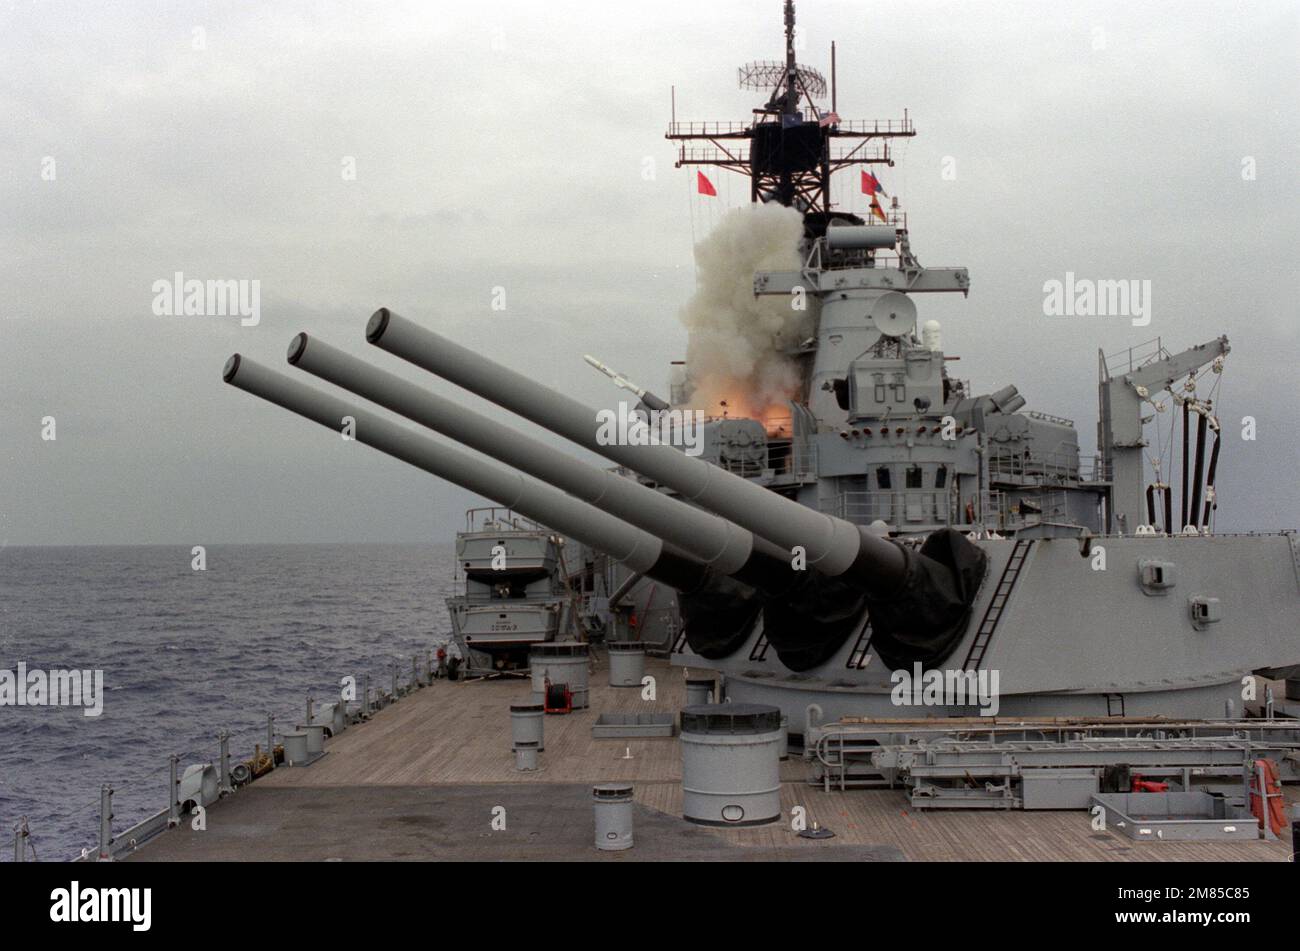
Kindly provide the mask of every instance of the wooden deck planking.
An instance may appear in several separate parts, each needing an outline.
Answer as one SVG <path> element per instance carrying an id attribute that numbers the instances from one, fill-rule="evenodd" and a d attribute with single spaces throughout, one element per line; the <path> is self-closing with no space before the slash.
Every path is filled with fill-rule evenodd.
<path id="1" fill-rule="evenodd" d="M 544 718 L 544 751 L 537 772 L 517 772 L 511 750 L 510 704 L 531 699 L 529 681 L 517 679 L 464 682 L 440 681 L 376 713 L 369 722 L 352 727 L 327 744 L 328 755 L 307 769 L 279 769 L 262 781 L 271 785 L 470 784 L 497 782 L 681 782 L 681 765 L 677 742 L 667 738 L 617 740 L 592 738 L 591 727 L 600 712 L 676 712 L 685 702 L 684 674 L 659 661 L 648 668 L 656 678 L 657 700 L 642 701 L 640 688 L 608 687 L 603 666 L 591 675 L 590 707 L 567 715 L 549 715 Z"/>
<path id="2" fill-rule="evenodd" d="M 590 708 L 567 715 L 545 717 L 545 749 L 536 772 L 518 772 L 510 748 L 509 704 L 530 699 L 528 680 L 509 679 L 469 682 L 440 681 L 388 707 L 327 743 L 328 756 L 305 769 L 279 769 L 257 783 L 268 787 L 401 786 L 629 781 L 634 784 L 637 802 L 668 815 L 681 816 L 681 753 L 677 739 L 602 740 L 591 738 L 591 726 L 600 712 L 676 712 L 684 702 L 684 673 L 660 661 L 651 661 L 646 670 L 657 678 L 657 700 L 642 701 L 640 688 L 609 688 L 603 665 L 591 673 Z M 1291 851 L 1289 834 L 1280 842 L 1215 843 L 1205 842 L 1138 843 L 1116 834 L 1092 832 L 1086 813 L 972 810 L 912 811 L 902 790 L 825 791 L 805 784 L 806 764 L 796 755 L 781 768 L 783 821 L 763 827 L 715 830 L 730 844 L 745 847 L 820 847 L 825 843 L 798 838 L 789 826 L 790 809 L 803 805 L 809 817 L 837 833 L 830 843 L 896 846 L 911 860 L 1063 861 L 1286 861 Z M 1300 791 L 1288 786 L 1288 800 L 1295 801 Z"/>

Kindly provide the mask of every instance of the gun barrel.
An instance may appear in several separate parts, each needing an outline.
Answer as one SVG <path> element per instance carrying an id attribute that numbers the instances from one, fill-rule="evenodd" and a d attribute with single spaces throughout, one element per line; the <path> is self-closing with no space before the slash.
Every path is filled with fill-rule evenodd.
<path id="1" fill-rule="evenodd" d="M 675 545 L 714 570 L 755 584 L 769 578 L 780 584 L 780 572 L 790 573 L 789 559 L 775 560 L 772 547 L 760 544 L 757 551 L 752 533 L 713 514 L 693 507 L 621 475 L 571 458 L 565 453 L 472 410 L 371 365 L 303 332 L 289 344 L 288 363 L 544 482 Z"/>
<path id="2" fill-rule="evenodd" d="M 703 583 L 709 572 L 703 564 L 670 549 L 657 537 L 547 485 L 407 429 L 387 419 L 235 354 L 228 360 L 222 373 L 225 382 L 340 433 L 350 424 L 354 440 L 492 500 L 612 556 L 632 569 L 687 592 Z"/>
<path id="3" fill-rule="evenodd" d="M 369 320 L 366 335 L 371 343 L 468 390 L 680 493 L 683 497 L 787 549 L 803 548 L 808 565 L 829 576 L 848 575 L 871 591 L 887 594 L 903 583 L 908 570 L 908 557 L 897 543 L 871 535 L 857 525 L 814 510 L 664 444 L 629 446 L 601 444 L 597 439 L 597 415 L 592 409 L 381 307 Z"/>

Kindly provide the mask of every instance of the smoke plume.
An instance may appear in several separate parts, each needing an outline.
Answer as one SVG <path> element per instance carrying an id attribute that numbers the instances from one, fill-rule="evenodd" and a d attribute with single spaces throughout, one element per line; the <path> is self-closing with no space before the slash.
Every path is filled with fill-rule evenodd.
<path id="1" fill-rule="evenodd" d="M 812 318 L 809 310 L 793 310 L 790 297 L 754 297 L 752 276 L 759 270 L 797 270 L 801 265 L 798 248 L 803 228 L 801 215 L 793 209 L 773 203 L 748 205 L 729 211 L 711 233 L 696 246 L 697 288 L 679 316 L 689 332 L 687 355 L 691 406 L 716 416 L 722 414 L 721 400 L 727 401 L 726 415 L 763 418 L 770 408 L 795 396 L 800 380 L 797 365 L 776 348 L 797 344 L 811 332 Z"/>

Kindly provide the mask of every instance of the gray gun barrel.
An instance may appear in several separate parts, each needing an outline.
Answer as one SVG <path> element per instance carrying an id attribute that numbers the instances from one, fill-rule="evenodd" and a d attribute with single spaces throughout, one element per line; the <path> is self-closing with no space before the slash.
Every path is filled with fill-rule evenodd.
<path id="1" fill-rule="evenodd" d="M 347 416 L 352 419 L 355 440 L 510 508 L 617 559 L 632 569 L 682 590 L 691 590 L 707 578 L 708 568 L 671 550 L 658 538 L 554 488 L 407 429 L 377 415 L 235 354 L 227 360 L 222 379 L 238 388 L 291 411 L 336 432 L 342 432 Z"/>
<path id="2" fill-rule="evenodd" d="M 288 363 L 566 492 L 667 541 L 716 570 L 749 583 L 786 588 L 794 582 L 788 558 L 776 547 L 759 540 L 757 552 L 753 534 L 711 513 L 693 507 L 621 475 L 571 458 L 568 454 L 367 363 L 303 332 L 290 342 Z"/>
<path id="3" fill-rule="evenodd" d="M 857 525 L 814 510 L 664 444 L 631 446 L 603 445 L 596 439 L 598 418 L 592 409 L 381 307 L 370 319 L 365 335 L 371 343 L 468 390 L 680 493 L 683 497 L 787 549 L 802 546 L 809 565 L 832 578 L 846 574 L 872 591 L 888 593 L 901 584 L 908 570 L 907 556 L 899 545 L 870 534 Z"/>

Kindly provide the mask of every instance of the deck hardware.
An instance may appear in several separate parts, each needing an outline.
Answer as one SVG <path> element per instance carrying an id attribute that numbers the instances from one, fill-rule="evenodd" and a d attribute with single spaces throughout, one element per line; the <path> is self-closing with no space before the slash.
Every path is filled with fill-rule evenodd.
<path id="1" fill-rule="evenodd" d="M 173 754 L 169 757 L 170 771 L 168 817 L 167 824 L 168 828 L 178 826 L 180 821 L 179 805 L 179 794 L 178 755 Z"/>
<path id="2" fill-rule="evenodd" d="M 593 786 L 593 796 L 595 835 L 595 849 L 602 851 L 622 851 L 633 847 L 633 824 L 634 820 L 633 787 L 627 783 L 605 783 Z"/>

